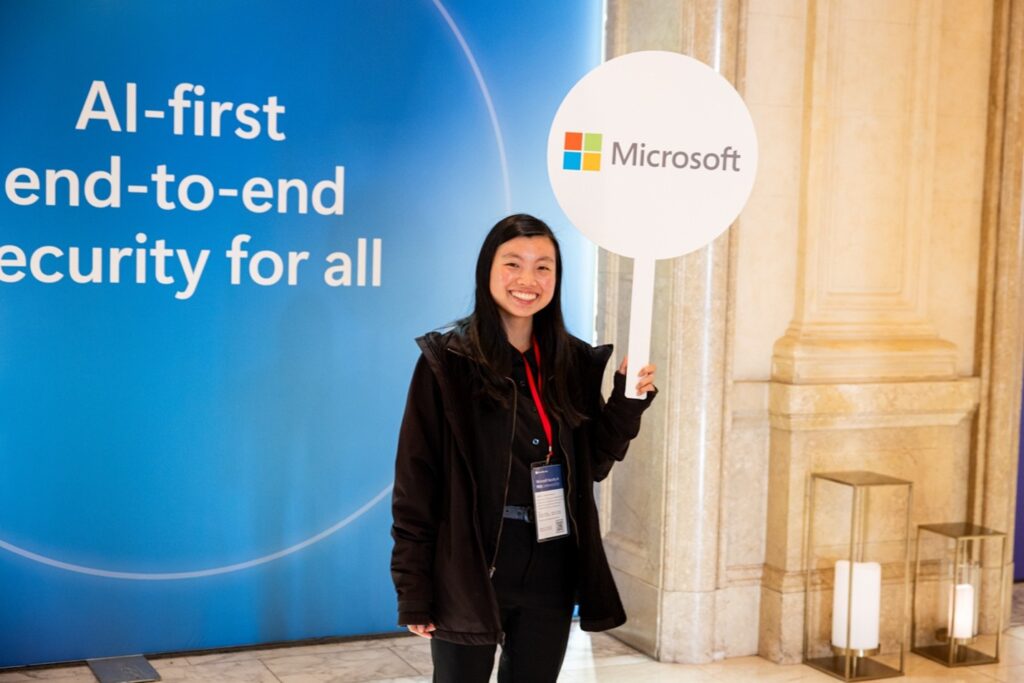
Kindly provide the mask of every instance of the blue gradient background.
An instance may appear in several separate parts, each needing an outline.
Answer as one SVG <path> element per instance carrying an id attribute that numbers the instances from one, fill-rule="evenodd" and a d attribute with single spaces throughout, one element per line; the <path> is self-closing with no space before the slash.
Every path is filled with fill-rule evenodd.
<path id="1" fill-rule="evenodd" d="M 73 169 L 83 176 L 122 156 L 122 208 L 16 206 L 0 194 L 0 242 L 31 251 L 39 246 L 132 247 L 139 231 L 174 248 L 213 251 L 197 291 L 189 301 L 173 298 L 180 285 L 135 284 L 129 268 L 120 284 L 0 283 L 0 540 L 70 563 L 128 572 L 191 571 L 251 560 L 300 542 L 349 515 L 391 482 L 397 429 L 419 334 L 469 312 L 475 255 L 487 229 L 506 212 L 498 152 L 483 98 L 455 38 L 430 0 L 133 3 L 89 1 L 0 2 L 0 80 L 6 100 L 0 111 L 0 174 L 20 166 Z M 185 581 L 126 581 L 68 572 L 0 550 L 0 667 L 139 652 L 152 653 L 393 630 L 396 610 L 388 568 L 391 543 L 389 497 L 340 532 L 298 553 L 248 570 Z M 545 152 L 548 126 L 565 92 L 600 59 L 601 3 L 448 0 L 445 4 L 473 50 L 493 97 L 508 154 L 512 208 L 545 217 L 559 233 L 565 255 L 564 303 L 573 332 L 589 340 L 593 321 L 593 250 L 560 213 L 546 179 Z M 123 186 L 143 182 L 163 162 L 177 178 L 199 172 L 221 187 L 239 187 L 251 176 L 303 178 L 311 185 L 346 166 L 345 216 L 254 214 L 243 210 L 240 199 L 220 198 L 204 212 L 158 210 L 153 194 L 129 195 Z M 204 101 L 262 102 L 274 94 L 288 111 L 279 119 L 285 142 L 171 135 L 171 122 L 143 119 L 142 109 L 163 108 L 178 81 L 205 85 Z M 230 285 L 224 252 L 238 232 L 254 236 L 248 250 L 311 251 L 298 286 Z M 328 287 L 322 282 L 323 257 L 338 249 L 354 256 L 357 237 L 384 239 L 382 288 Z M 103 122 L 73 129 L 92 80 L 105 80 L 119 109 L 127 80 L 139 83 L 139 133 L 112 133 Z"/>

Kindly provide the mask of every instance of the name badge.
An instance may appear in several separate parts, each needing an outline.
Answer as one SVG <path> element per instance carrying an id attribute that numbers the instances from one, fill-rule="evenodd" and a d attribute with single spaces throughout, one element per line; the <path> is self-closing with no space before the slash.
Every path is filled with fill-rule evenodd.
<path id="1" fill-rule="evenodd" d="M 533 464 L 531 471 L 535 523 L 538 543 L 570 535 L 568 524 L 561 464 L 546 464 L 539 462 Z"/>

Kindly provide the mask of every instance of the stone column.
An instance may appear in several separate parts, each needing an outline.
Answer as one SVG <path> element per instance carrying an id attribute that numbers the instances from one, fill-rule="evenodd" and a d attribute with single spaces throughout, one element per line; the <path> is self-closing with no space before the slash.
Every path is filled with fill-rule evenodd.
<path id="1" fill-rule="evenodd" d="M 728 232 L 707 248 L 685 257 L 657 264 L 652 359 L 659 367 L 660 396 L 645 418 L 643 433 L 600 491 L 605 545 L 631 620 L 615 635 L 665 661 L 711 662 L 715 648 L 715 592 L 717 584 L 724 392 L 726 373 L 726 334 L 730 238 Z M 610 0 L 608 4 L 608 58 L 645 48 L 678 51 L 700 59 L 731 79 L 735 79 L 738 49 L 740 0 Z M 602 252 L 599 263 L 599 336 L 615 341 L 621 353 L 626 341 L 631 261 Z"/>
<path id="2" fill-rule="evenodd" d="M 997 3 L 994 11 L 992 65 L 990 81 L 990 110 L 986 151 L 986 189 L 983 207 L 978 346 L 982 400 L 974 444 L 975 457 L 972 463 L 969 506 L 972 522 L 1007 532 L 1010 538 L 1003 591 L 1011 592 L 1014 572 L 1012 541 L 1015 531 L 1015 502 L 1021 492 L 1017 490 L 1020 434 L 1021 382 L 1024 371 L 1024 342 L 1022 248 L 1022 185 L 1024 174 L 1024 60 L 1020 47 L 1024 42 L 1024 1 L 1005 0 Z M 985 557 L 985 583 L 995 586 L 1000 568 L 994 556 Z M 1003 623 L 1008 623 L 1011 600 L 1007 597 Z M 999 593 L 990 591 L 992 599 Z"/>

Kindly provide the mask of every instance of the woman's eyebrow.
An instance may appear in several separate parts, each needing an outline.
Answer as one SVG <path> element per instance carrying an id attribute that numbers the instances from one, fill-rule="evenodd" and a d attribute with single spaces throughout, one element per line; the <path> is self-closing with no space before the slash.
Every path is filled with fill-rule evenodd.
<path id="1" fill-rule="evenodd" d="M 524 258 L 522 256 L 514 252 L 502 252 L 499 257 L 502 258 L 513 258 L 522 260 Z M 542 256 L 538 258 L 537 257 L 536 261 L 554 261 L 554 258 L 549 256 Z"/>

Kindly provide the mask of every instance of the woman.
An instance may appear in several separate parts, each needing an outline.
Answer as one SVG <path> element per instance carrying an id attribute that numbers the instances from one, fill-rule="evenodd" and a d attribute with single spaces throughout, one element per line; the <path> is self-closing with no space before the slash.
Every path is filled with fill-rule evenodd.
<path id="1" fill-rule="evenodd" d="M 500 683 L 555 681 L 565 653 L 574 604 L 578 602 L 582 629 L 596 632 L 621 625 L 626 619 L 602 548 L 593 488 L 625 454 L 629 441 L 638 433 L 641 413 L 654 398 L 654 365 L 641 369 L 636 388 L 648 396 L 640 401 L 624 397 L 626 359 L 616 373 L 612 397 L 605 404 L 600 384 L 612 347 L 593 347 L 567 333 L 560 306 L 561 259 L 558 243 L 548 225 L 530 215 L 517 214 L 498 222 L 484 240 L 476 265 L 475 311 L 445 333 L 431 332 L 417 340 L 422 353 L 414 371 L 399 438 L 394 492 L 392 573 L 398 596 L 399 624 L 430 640 L 435 681 L 466 683 L 489 680 L 497 642 L 503 644 L 498 674 Z"/>

